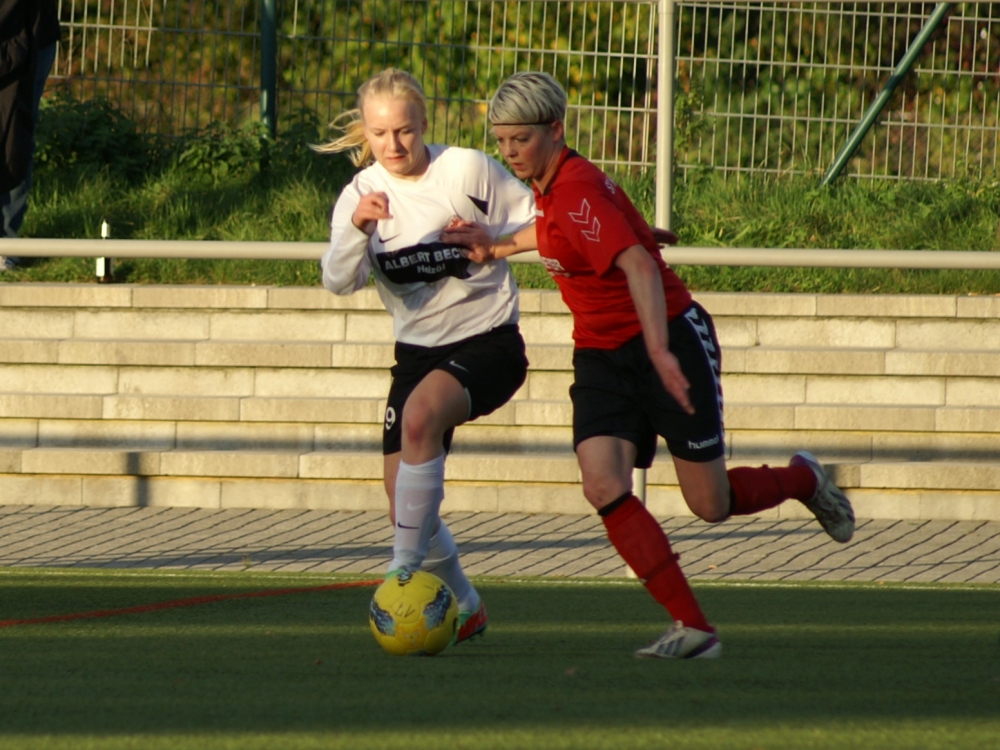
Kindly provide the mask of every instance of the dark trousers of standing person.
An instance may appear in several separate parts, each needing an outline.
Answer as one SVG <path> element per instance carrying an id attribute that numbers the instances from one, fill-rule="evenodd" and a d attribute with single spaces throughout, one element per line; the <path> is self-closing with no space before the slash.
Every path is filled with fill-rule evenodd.
<path id="1" fill-rule="evenodd" d="M 47 79 L 55 59 L 57 45 L 53 44 L 39 50 L 35 78 L 33 85 L 32 133 L 30 149 L 31 154 L 27 174 L 23 182 L 8 192 L 0 192 L 0 212 L 2 212 L 3 237 L 17 237 L 26 213 L 33 171 L 34 154 L 36 143 L 35 137 L 38 121 L 40 103 Z M 8 268 L 19 265 L 19 259 L 7 256 L 5 262 Z"/>

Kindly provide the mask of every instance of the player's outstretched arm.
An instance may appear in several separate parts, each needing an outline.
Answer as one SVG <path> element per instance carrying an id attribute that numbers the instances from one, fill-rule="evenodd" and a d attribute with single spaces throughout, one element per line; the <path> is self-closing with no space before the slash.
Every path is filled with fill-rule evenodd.
<path id="1" fill-rule="evenodd" d="M 645 248 L 636 244 L 619 253 L 614 264 L 623 270 L 627 277 L 629 288 L 643 331 L 644 339 L 649 356 L 665 388 L 685 411 L 693 415 L 694 409 L 688 396 L 690 386 L 675 356 L 669 351 L 668 342 L 666 303 L 659 269 Z"/>
<path id="2" fill-rule="evenodd" d="M 494 240 L 483 225 L 473 222 L 459 221 L 449 225 L 440 237 L 443 242 L 462 246 L 466 249 L 468 258 L 479 264 L 507 257 L 519 253 L 537 249 L 537 241 L 534 223 L 511 235 Z"/>

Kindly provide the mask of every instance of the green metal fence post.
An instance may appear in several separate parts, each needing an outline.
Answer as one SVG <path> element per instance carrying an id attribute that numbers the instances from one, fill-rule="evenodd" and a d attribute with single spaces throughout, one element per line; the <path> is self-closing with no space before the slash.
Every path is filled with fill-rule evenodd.
<path id="1" fill-rule="evenodd" d="M 933 13 L 916 37 L 876 98 L 873 102 L 823 178 L 820 184 L 824 186 L 831 184 L 840 174 L 849 161 L 903 79 L 912 67 L 929 38 L 945 18 L 953 3 L 943 2 L 937 4 Z"/>
<path id="2" fill-rule="evenodd" d="M 261 120 L 267 127 L 272 137 L 276 137 L 277 125 L 276 98 L 277 38 L 276 19 L 276 0 L 261 0 L 261 89 L 260 108 Z"/>

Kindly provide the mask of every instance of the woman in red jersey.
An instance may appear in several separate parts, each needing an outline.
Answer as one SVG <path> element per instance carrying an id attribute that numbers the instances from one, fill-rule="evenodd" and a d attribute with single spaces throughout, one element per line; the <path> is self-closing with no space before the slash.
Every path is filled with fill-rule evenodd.
<path id="1" fill-rule="evenodd" d="M 458 228 L 448 238 L 467 245 L 475 261 L 503 257 L 536 247 L 574 317 L 574 384 L 569 389 L 574 409 L 574 445 L 582 475 L 584 495 L 602 517 L 612 544 L 674 621 L 673 627 L 636 655 L 665 658 L 713 658 L 721 655 L 721 643 L 695 598 L 660 525 L 632 492 L 632 468 L 652 465 L 658 434 L 666 439 L 685 501 L 696 516 L 713 523 L 771 508 L 792 497 L 804 502 L 835 541 L 848 542 L 854 531 L 854 516 L 849 502 L 810 453 L 798 452 L 787 467 L 726 468 L 720 378 L 721 353 L 712 320 L 660 256 L 657 239 L 677 242 L 669 232 L 651 230 L 622 189 L 593 164 L 566 146 L 564 126 L 566 94 L 551 75 L 528 72 L 513 74 L 496 90 L 488 113 L 501 154 L 518 177 L 532 181 L 536 204 L 536 225 L 495 243 L 473 226 Z"/>

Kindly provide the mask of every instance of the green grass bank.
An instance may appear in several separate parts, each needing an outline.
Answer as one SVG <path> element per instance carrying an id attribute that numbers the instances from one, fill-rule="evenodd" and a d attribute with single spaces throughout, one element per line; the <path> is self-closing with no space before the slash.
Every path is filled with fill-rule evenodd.
<path id="1" fill-rule="evenodd" d="M 322 241 L 327 238 L 330 207 L 355 170 L 343 156 L 318 156 L 307 147 L 324 139 L 320 127 L 307 117 L 289 124 L 277 143 L 261 137 L 259 128 L 235 131 L 220 127 L 170 141 L 144 136 L 107 104 L 57 99 L 47 104 L 39 134 L 36 183 L 22 237 L 97 238 L 106 219 L 115 238 L 157 239 Z M 748 178 L 728 181 L 708 172 L 677 186 L 674 199 L 675 225 L 683 245 L 713 247 L 775 247 L 1000 251 L 1000 183 L 855 181 L 844 179 L 829 189 L 817 188 L 817 180 Z M 1000 272 L 685 266 L 676 269 L 692 289 L 714 291 L 981 294 L 1000 294 Z M 305 285 L 320 283 L 316 263 L 284 261 L 119 260 L 115 279 L 131 283 Z M 93 260 L 52 258 L 0 277 L 1 281 L 92 281 Z M 654 214 L 652 175 L 616 175 L 647 217 Z M 539 265 L 517 264 L 518 283 L 529 288 L 555 288 Z"/>

